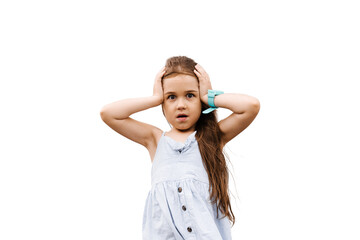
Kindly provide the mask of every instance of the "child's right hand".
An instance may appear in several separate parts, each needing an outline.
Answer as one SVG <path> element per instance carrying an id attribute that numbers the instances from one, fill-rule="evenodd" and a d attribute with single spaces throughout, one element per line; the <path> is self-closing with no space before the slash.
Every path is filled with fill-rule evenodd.
<path id="1" fill-rule="evenodd" d="M 165 65 L 157 74 L 155 78 L 154 86 L 153 91 L 153 96 L 157 96 L 155 97 L 159 98 L 160 104 L 163 102 L 163 95 L 162 82 L 161 84 L 162 77 L 166 71 Z"/>

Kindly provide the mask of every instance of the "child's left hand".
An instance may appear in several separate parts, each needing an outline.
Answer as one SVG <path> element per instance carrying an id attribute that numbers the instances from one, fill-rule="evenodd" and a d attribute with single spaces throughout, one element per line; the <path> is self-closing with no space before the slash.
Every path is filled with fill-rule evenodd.
<path id="1" fill-rule="evenodd" d="M 199 88 L 201 100 L 205 103 L 208 104 L 207 101 L 207 94 L 209 89 L 211 90 L 212 88 L 209 75 L 206 72 L 199 64 L 197 64 L 194 71 L 199 80 Z"/>

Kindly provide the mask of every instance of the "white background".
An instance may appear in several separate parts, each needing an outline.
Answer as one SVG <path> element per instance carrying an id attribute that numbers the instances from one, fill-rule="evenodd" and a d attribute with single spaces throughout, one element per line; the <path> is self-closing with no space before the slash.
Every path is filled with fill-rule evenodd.
<path id="1" fill-rule="evenodd" d="M 72 239 L 141 239 L 142 215 L 146 197 L 150 188 L 151 160 L 145 148 L 124 138 L 109 128 L 100 118 L 100 108 L 106 104 L 125 98 L 151 96 L 154 76 L 171 56 L 184 55 L 193 58 L 208 72 L 214 89 L 251 95 L 260 100 L 261 109 L 253 124 L 226 146 L 230 157 L 232 204 L 236 222 L 232 230 L 233 239 L 252 240 L 275 239 L 279 240 L 316 239 L 360 239 L 360 197 L 359 110 L 360 48 L 360 9 L 356 1 L 343 0 L 263 1 L 153 1 L 14 1 L 0 2 L 0 94 L 1 114 L 0 135 L 1 139 L 0 192 L 0 239 Z M 135 119 L 169 130 L 160 106 L 134 115 Z M 220 118 L 227 116 L 228 110 L 221 109 L 219 113 Z"/>

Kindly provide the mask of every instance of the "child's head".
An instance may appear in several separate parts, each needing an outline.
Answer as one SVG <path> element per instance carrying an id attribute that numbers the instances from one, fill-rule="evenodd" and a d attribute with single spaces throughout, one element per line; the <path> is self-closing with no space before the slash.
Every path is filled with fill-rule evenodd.
<path id="1" fill-rule="evenodd" d="M 166 67 L 166 71 L 162 79 L 162 83 L 164 96 L 163 105 L 163 112 L 168 122 L 176 129 L 182 131 L 195 131 L 195 126 L 201 114 L 202 107 L 201 103 L 198 79 L 194 72 L 195 66 L 197 63 L 191 59 L 184 56 L 180 56 L 178 57 L 174 57 L 167 59 L 165 67 Z"/>

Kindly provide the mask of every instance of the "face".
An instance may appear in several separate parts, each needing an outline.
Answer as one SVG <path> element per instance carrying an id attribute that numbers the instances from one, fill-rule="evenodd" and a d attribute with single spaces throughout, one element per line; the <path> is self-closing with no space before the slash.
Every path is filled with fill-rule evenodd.
<path id="1" fill-rule="evenodd" d="M 199 86 L 198 81 L 196 77 L 182 74 L 176 74 L 178 75 L 168 77 L 163 80 L 163 87 L 164 97 L 163 108 L 164 114 L 168 122 L 172 125 L 174 129 L 182 132 L 191 131 L 195 131 L 195 125 L 199 118 L 201 113 L 201 102 L 199 94 Z"/>

